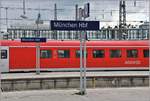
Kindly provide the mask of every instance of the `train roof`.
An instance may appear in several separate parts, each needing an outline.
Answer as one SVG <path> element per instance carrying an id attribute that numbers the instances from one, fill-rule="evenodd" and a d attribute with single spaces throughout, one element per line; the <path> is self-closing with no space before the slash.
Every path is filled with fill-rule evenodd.
<path id="1" fill-rule="evenodd" d="M 86 41 L 87 46 L 147 46 L 149 45 L 149 41 L 148 40 L 144 40 L 130 41 L 126 41 L 128 40 L 124 41 L 125 40 L 121 41 L 120 40 L 116 41 L 112 41 L 108 40 L 110 41 L 106 40 L 108 41 Z M 80 41 L 46 41 L 48 42 L 39 43 L 41 47 L 42 46 L 78 46 L 80 45 Z M 22 42 L 18 40 L 10 41 L 12 40 L 1 40 L 0 43 L 1 46 L 36 46 L 36 43 L 32 42 Z"/>

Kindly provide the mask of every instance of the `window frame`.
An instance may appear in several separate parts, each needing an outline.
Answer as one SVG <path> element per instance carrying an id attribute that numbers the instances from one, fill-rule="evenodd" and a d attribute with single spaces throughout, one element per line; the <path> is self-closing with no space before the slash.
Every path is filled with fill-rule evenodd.
<path id="1" fill-rule="evenodd" d="M 99 59 L 105 58 L 105 50 L 103 49 L 93 49 L 92 52 L 92 58 L 96 59 L 100 58 Z M 94 51 L 103 51 L 103 57 L 94 57 L 95 55 L 94 56 Z"/>
<path id="2" fill-rule="evenodd" d="M 52 58 L 52 50 L 46 49 L 41 49 L 40 52 L 40 58 L 43 59 L 47 59 Z M 42 57 L 42 51 L 47 51 L 48 52 L 49 50 L 49 53 L 48 57 Z"/>
<path id="3" fill-rule="evenodd" d="M 70 56 L 71 54 L 70 49 L 58 49 L 57 52 L 57 57 L 63 59 L 72 57 Z M 60 57 L 59 51 L 64 51 L 64 56 L 62 57 Z M 68 51 L 68 53 L 65 57 L 65 51 Z M 67 57 L 66 58 L 66 56 L 67 56 Z"/>
<path id="4" fill-rule="evenodd" d="M 0 50 L 0 55 L 2 56 L 0 57 L 1 59 L 7 59 L 8 58 L 8 51 L 5 49 Z M 4 51 L 4 53 L 3 52 Z M 5 54 L 3 55 L 3 54 Z M 5 55 L 5 56 L 4 56 Z"/>
<path id="5" fill-rule="evenodd" d="M 75 50 L 75 57 L 78 58 L 80 58 L 80 53 L 80 49 L 76 49 L 78 50 Z M 82 52 L 82 56 L 84 59 L 84 49 Z M 88 58 L 88 51 L 86 51 L 86 58 Z M 77 51 L 79 51 L 79 55 L 77 55 Z M 79 56 L 79 57 L 78 57 L 78 56 Z"/>
<path id="6" fill-rule="evenodd" d="M 109 58 L 114 59 L 112 58 L 117 58 L 118 59 L 122 58 L 123 54 L 122 53 L 123 53 L 122 49 L 118 48 L 114 48 L 116 49 L 109 49 Z M 117 52 L 117 56 L 113 55 L 115 56 L 112 56 L 112 50 L 114 52 L 115 51 L 119 51 L 120 53 L 118 54 Z"/>
<path id="7" fill-rule="evenodd" d="M 149 58 L 150 56 L 150 50 L 148 49 L 143 49 L 142 52 L 144 58 Z M 145 56 L 144 51 L 144 50 L 148 51 L 148 56 Z"/>
<path id="8" fill-rule="evenodd" d="M 139 50 L 134 48 L 135 49 L 126 49 L 126 57 L 129 58 L 139 58 Z M 138 55 L 135 57 L 131 56 L 133 57 L 129 56 L 131 57 L 128 56 L 128 51 L 132 51 L 130 50 L 136 50 L 138 52 L 136 54 Z"/>

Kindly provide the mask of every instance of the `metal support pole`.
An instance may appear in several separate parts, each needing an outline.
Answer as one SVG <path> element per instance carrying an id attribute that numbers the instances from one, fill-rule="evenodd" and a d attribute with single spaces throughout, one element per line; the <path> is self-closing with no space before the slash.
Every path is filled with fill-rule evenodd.
<path id="1" fill-rule="evenodd" d="M 6 28 L 8 28 L 8 8 L 6 6 Z"/>
<path id="2" fill-rule="evenodd" d="M 25 0 L 23 0 L 23 14 L 25 15 L 26 14 L 25 9 Z"/>
<path id="3" fill-rule="evenodd" d="M 54 20 L 57 20 L 57 4 L 55 2 L 54 7 Z M 54 31 L 54 39 L 56 39 L 56 41 L 58 37 L 57 32 L 58 31 Z"/>
<path id="4" fill-rule="evenodd" d="M 86 93 L 86 34 L 87 34 L 85 30 L 83 34 L 81 32 L 80 35 L 80 93 L 81 95 L 85 95 Z M 89 15 L 87 16 L 85 12 L 86 12 L 86 9 L 88 13 L 89 11 L 87 10 L 90 10 L 86 7 L 87 6 L 89 6 L 89 4 L 85 4 L 87 5 L 85 7 L 84 5 L 84 9 L 80 8 L 79 9 L 79 15 L 78 16 L 79 20 L 82 20 L 82 17 L 84 21 L 85 19 L 85 18 L 89 17 Z M 84 50 L 84 53 L 81 51 Z M 84 59 L 82 56 L 83 53 Z M 77 5 L 76 8 L 77 9 Z M 75 11 L 77 12 L 77 10 Z M 83 13 L 84 11 L 84 15 Z"/>
<path id="5" fill-rule="evenodd" d="M 84 33 L 84 94 L 86 94 L 86 30 Z"/>
<path id="6" fill-rule="evenodd" d="M 36 74 L 39 75 L 40 73 L 40 43 L 37 42 L 36 45 Z M 37 30 L 36 37 L 39 37 L 39 33 L 40 35 L 39 31 L 39 27 L 37 22 Z"/>
<path id="7" fill-rule="evenodd" d="M 77 22 L 78 18 L 78 5 L 76 3 L 75 8 L 75 19 Z"/>
<path id="8" fill-rule="evenodd" d="M 83 64 L 82 53 L 83 55 L 82 51 L 83 49 L 81 48 L 83 48 L 82 35 L 80 31 L 80 94 L 83 95 Z"/>
<path id="9" fill-rule="evenodd" d="M 37 42 L 36 45 L 36 74 L 39 75 L 40 73 L 40 43 Z"/>
<path id="10" fill-rule="evenodd" d="M 57 4 L 54 4 L 54 20 L 57 20 Z"/>
<path id="11" fill-rule="evenodd" d="M 75 7 L 75 19 L 77 22 L 78 19 L 78 15 L 79 17 L 78 12 L 78 4 L 76 4 Z M 75 37 L 74 38 L 77 39 L 79 38 L 77 37 L 76 36 L 78 35 L 78 31 L 76 31 L 76 33 Z"/>

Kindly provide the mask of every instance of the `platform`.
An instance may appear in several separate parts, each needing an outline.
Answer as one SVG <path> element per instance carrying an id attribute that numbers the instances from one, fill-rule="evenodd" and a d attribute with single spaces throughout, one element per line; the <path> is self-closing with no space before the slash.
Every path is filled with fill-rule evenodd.
<path id="1" fill-rule="evenodd" d="M 78 92 L 79 91 L 75 89 L 59 90 L 42 90 L 28 91 L 10 92 L 3 92 L 2 95 L 2 101 L 150 101 L 150 88 L 146 87 L 138 87 L 134 88 L 106 88 L 98 89 L 100 88 L 92 89 L 87 89 L 87 95 L 82 96 L 74 94 Z"/>
<path id="2" fill-rule="evenodd" d="M 1 75 L 2 79 L 2 80 L 15 79 L 30 79 L 30 78 L 34 79 L 51 78 L 58 78 L 73 77 L 80 77 L 80 72 L 44 72 L 46 73 L 42 72 L 41 71 L 40 75 L 38 75 L 35 73 L 6 73 Z M 136 76 L 147 76 L 149 75 L 149 71 L 100 71 L 96 72 L 87 72 L 86 75 L 88 77 L 100 77 L 98 76 L 103 77 L 117 77 L 117 76 L 121 77 Z"/>
<path id="3" fill-rule="evenodd" d="M 80 72 L 49 72 L 43 73 L 43 71 L 40 75 L 36 75 L 36 73 L 15 73 L 3 74 L 1 75 L 2 83 L 2 90 L 5 91 L 31 90 L 44 89 L 58 89 L 75 88 L 79 88 L 80 86 Z M 106 72 L 102 71 L 100 72 L 88 72 L 86 73 L 87 79 L 87 88 L 94 88 L 115 87 L 134 87 L 148 86 L 149 84 L 149 71 L 108 71 Z"/>

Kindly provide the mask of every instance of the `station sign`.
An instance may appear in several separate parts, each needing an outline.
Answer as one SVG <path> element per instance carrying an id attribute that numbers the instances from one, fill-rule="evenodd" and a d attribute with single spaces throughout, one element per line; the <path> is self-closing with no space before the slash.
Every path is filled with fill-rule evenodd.
<path id="1" fill-rule="evenodd" d="M 21 42 L 46 42 L 46 38 L 21 38 Z"/>
<path id="2" fill-rule="evenodd" d="M 51 26 L 51 30 L 63 30 L 70 31 L 68 30 L 80 31 L 95 30 L 99 30 L 100 26 L 99 25 L 99 21 L 76 21 L 70 20 L 72 21 L 64 20 L 66 21 L 62 20 L 51 20 L 50 26 L 51 24 L 50 28 Z"/>

